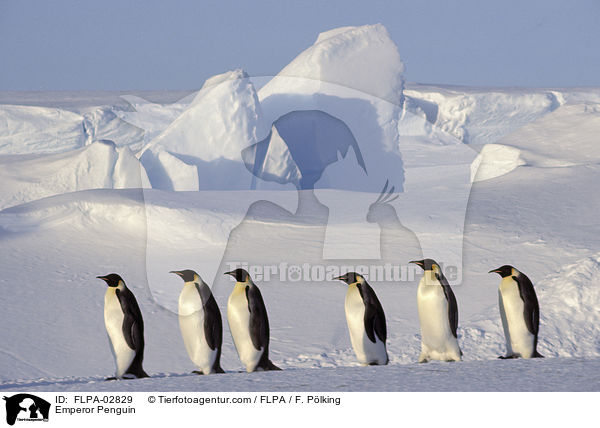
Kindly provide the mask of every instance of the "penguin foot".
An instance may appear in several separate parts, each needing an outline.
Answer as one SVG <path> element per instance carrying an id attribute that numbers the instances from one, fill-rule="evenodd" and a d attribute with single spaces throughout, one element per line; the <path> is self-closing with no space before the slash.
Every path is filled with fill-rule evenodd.
<path id="1" fill-rule="evenodd" d="M 194 373 L 198 375 L 204 375 L 204 373 L 202 371 L 198 370 L 193 370 L 192 373 Z"/>
<path id="2" fill-rule="evenodd" d="M 545 358 L 545 357 L 536 351 L 535 352 L 533 356 L 533 358 Z"/>
<path id="3" fill-rule="evenodd" d="M 515 355 L 511 355 L 507 356 L 499 356 L 498 359 L 514 359 L 519 358 Z"/>
<path id="4" fill-rule="evenodd" d="M 215 373 L 221 374 L 223 373 L 227 373 L 222 369 L 223 368 L 219 366 L 215 369 Z"/>
<path id="5" fill-rule="evenodd" d="M 119 379 L 116 377 L 109 377 L 104 380 L 106 381 L 115 381 Z"/>

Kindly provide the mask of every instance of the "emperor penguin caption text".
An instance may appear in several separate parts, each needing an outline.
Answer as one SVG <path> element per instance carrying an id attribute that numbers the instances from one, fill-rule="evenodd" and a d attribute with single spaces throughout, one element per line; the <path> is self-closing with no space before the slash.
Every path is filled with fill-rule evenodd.
<path id="1" fill-rule="evenodd" d="M 68 396 L 56 395 L 55 400 L 54 413 L 65 415 L 94 414 L 110 414 L 119 416 L 126 414 L 136 414 L 136 409 L 132 405 L 134 401 L 133 396 L 129 395 L 76 395 Z"/>
<path id="2" fill-rule="evenodd" d="M 109 415 L 116 416 L 135 415 L 139 411 L 142 415 L 148 406 L 158 406 L 165 410 L 177 407 L 208 406 L 287 406 L 334 407 L 342 405 L 342 398 L 334 395 L 302 393 L 267 393 L 257 394 L 206 393 L 166 394 L 162 393 L 150 394 L 141 393 L 119 394 L 112 394 L 94 394 L 84 395 L 74 394 L 56 395 L 53 400 L 52 413 L 63 416 L 98 415 Z"/>

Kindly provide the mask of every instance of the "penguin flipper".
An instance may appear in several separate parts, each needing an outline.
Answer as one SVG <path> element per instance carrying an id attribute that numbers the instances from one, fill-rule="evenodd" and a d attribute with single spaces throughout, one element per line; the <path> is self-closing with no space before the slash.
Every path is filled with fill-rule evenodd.
<path id="1" fill-rule="evenodd" d="M 140 328 L 138 324 L 132 316 L 125 314 L 123 322 L 123 334 L 126 342 L 129 347 L 137 352 L 140 347 L 140 340 L 139 336 L 140 332 Z"/>
<path id="2" fill-rule="evenodd" d="M 444 276 L 436 273 L 435 275 L 438 280 L 442 286 L 448 303 L 448 315 L 451 331 L 454 337 L 457 338 L 458 316 L 458 310 L 456 298 L 448 282 Z"/>
<path id="3" fill-rule="evenodd" d="M 385 317 L 381 308 L 378 308 L 374 305 L 366 305 L 365 307 L 364 322 L 365 332 L 372 343 L 376 343 L 375 334 L 380 341 L 385 343 L 387 334 Z"/>
<path id="4" fill-rule="evenodd" d="M 144 345 L 143 330 L 143 322 L 141 312 L 133 294 L 128 289 L 124 289 L 121 293 L 118 289 L 116 293 L 119 300 L 124 315 L 122 327 L 123 336 L 127 344 L 131 349 L 136 351 L 136 353 L 143 349 Z"/>
<path id="5" fill-rule="evenodd" d="M 372 343 L 376 343 L 375 333 L 381 341 L 385 343 L 387 338 L 387 330 L 385 317 L 383 309 L 374 291 L 366 282 L 364 285 L 359 285 L 358 289 L 365 305 L 364 322 L 365 331 L 369 339 Z"/>
<path id="6" fill-rule="evenodd" d="M 385 315 L 382 307 L 378 299 L 375 297 L 376 302 L 375 309 L 375 315 L 373 325 L 374 323 L 374 330 L 379 339 L 385 344 L 387 337 L 387 331 Z"/>
<path id="7" fill-rule="evenodd" d="M 211 295 L 204 307 L 205 314 L 204 329 L 205 338 L 210 349 L 214 350 L 221 347 L 222 343 L 222 320 L 220 311 L 213 296 Z M 208 320 L 213 320 L 213 322 L 208 322 Z"/>
<path id="8" fill-rule="evenodd" d="M 249 327 L 251 340 L 256 350 L 264 350 L 263 355 L 268 355 L 269 333 L 269 327 L 266 309 L 259 288 L 253 285 L 246 287 L 246 295 L 250 314 Z"/>
<path id="9" fill-rule="evenodd" d="M 124 315 L 122 330 L 124 338 L 127 344 L 136 354 L 131 364 L 125 373 L 123 377 L 128 374 L 138 378 L 150 377 L 143 369 L 142 365 L 144 346 L 144 328 L 142 315 L 136 300 L 130 290 L 124 289 L 122 293 L 117 292 L 117 296 L 121 304 Z"/>
<path id="10" fill-rule="evenodd" d="M 517 282 L 519 290 L 520 296 L 524 303 L 524 318 L 528 331 L 532 334 L 537 336 L 539 329 L 539 305 L 533 285 L 527 276 L 522 273 L 516 277 L 512 278 Z"/>

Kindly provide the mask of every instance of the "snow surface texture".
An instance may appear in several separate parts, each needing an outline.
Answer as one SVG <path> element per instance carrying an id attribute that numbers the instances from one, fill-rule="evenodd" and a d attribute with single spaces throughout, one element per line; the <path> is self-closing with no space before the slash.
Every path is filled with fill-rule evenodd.
<path id="1" fill-rule="evenodd" d="M 189 106 L 160 134 L 145 147 L 141 154 L 141 163 L 154 162 L 150 178 L 154 188 L 164 188 L 153 178 L 160 173 L 171 179 L 172 187 L 166 190 L 231 189 L 248 189 L 250 177 L 241 160 L 241 151 L 249 145 L 256 142 L 256 136 L 260 129 L 260 105 L 253 85 L 244 70 L 237 70 L 210 78 L 196 95 Z M 164 153 L 173 154 L 197 172 L 196 184 L 181 179 L 180 169 L 183 165 Z"/>
<path id="2" fill-rule="evenodd" d="M 598 250 L 600 196 L 592 189 L 600 174 L 600 88 L 509 89 L 442 87 L 404 83 L 400 55 L 382 25 L 341 28 L 323 33 L 275 77 L 259 79 L 237 70 L 213 77 L 194 93 L 0 94 L 0 218 L 2 338 L 0 388 L 51 390 L 476 390 L 597 390 L 600 343 L 599 299 L 600 257 Z M 414 270 L 395 280 L 365 274 L 381 301 L 387 317 L 390 366 L 359 368 L 351 347 L 344 315 L 345 286 L 310 271 L 310 267 L 339 269 L 401 265 L 420 257 L 432 257 L 442 264 L 458 298 L 459 340 L 465 362 L 416 365 L 420 344 L 415 288 L 422 272 Z M 225 322 L 222 363 L 228 375 L 199 378 L 188 374 L 194 368 L 185 351 L 175 311 L 182 283 L 170 270 L 193 268 L 210 284 L 224 317 L 232 282 L 222 274 L 233 262 L 276 269 L 271 278 L 256 278 L 266 303 L 271 325 L 271 358 L 284 373 L 244 374 Z M 156 378 L 106 384 L 98 380 L 115 372 L 104 329 L 102 311 L 105 284 L 94 277 L 112 272 L 121 274 L 138 299 L 146 323 L 145 369 Z M 548 358 L 534 361 L 495 361 L 505 350 L 497 303 L 498 278 L 487 271 L 510 263 L 532 278 L 541 306 L 539 351 Z M 374 203 L 387 181 L 399 198 L 392 202 Z"/>

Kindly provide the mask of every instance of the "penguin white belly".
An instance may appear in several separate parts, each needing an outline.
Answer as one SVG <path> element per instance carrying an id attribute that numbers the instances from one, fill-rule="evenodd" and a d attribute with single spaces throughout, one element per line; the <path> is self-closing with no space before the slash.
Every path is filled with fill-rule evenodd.
<path id="1" fill-rule="evenodd" d="M 524 316 L 524 303 L 520 295 L 517 282 L 510 277 L 507 277 L 502 280 L 499 288 L 500 298 L 502 302 L 500 306 L 501 316 L 505 333 L 508 332 L 506 339 L 507 343 L 508 352 L 523 358 L 532 358 L 534 354 L 534 348 L 535 336 L 528 331 Z"/>
<path id="2" fill-rule="evenodd" d="M 218 348 L 211 350 L 206 339 L 204 329 L 204 310 L 201 298 L 195 286 L 186 284 L 181 293 L 179 299 L 179 323 L 182 336 L 189 357 L 194 364 L 205 374 L 210 374 L 217 356 Z"/>
<path id="3" fill-rule="evenodd" d="M 427 283 L 423 277 L 418 287 L 417 299 L 422 341 L 422 354 L 418 361 L 425 361 L 432 359 L 445 361 L 452 360 L 456 361 L 461 359 L 457 338 L 452 333 L 448 316 L 448 303 L 441 285 L 434 283 Z"/>
<path id="4" fill-rule="evenodd" d="M 356 286 L 352 284 L 347 291 L 345 302 L 345 311 L 351 342 L 359 363 L 366 365 L 374 363 L 379 364 L 386 364 L 388 359 L 384 343 L 374 334 L 376 343 L 372 342 L 367 335 L 365 330 L 364 319 L 365 308 L 364 303 Z"/>
<path id="5" fill-rule="evenodd" d="M 236 285 L 228 300 L 228 304 L 227 311 L 228 321 L 233 340 L 241 362 L 246 366 L 246 371 L 251 372 L 255 370 L 262 356 L 264 349 L 257 350 L 254 346 L 250 334 L 250 315 L 244 286 Z"/>
<path id="6" fill-rule="evenodd" d="M 115 376 L 119 378 L 127 371 L 135 357 L 136 351 L 130 348 L 125 340 L 122 327 L 123 325 L 124 315 L 119 301 L 116 295 L 114 287 L 109 287 L 106 292 L 105 297 L 104 312 L 105 326 L 110 340 L 112 353 L 117 367 Z"/>

